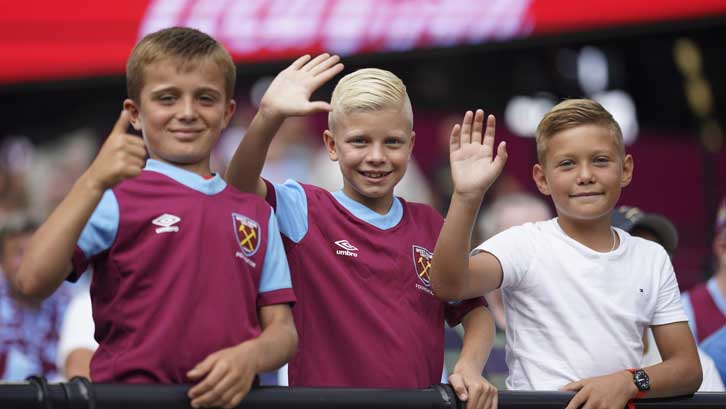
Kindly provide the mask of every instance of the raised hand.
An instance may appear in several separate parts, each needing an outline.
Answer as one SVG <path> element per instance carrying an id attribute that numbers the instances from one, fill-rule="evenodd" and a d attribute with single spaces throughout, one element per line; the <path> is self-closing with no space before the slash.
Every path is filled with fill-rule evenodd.
<path id="1" fill-rule="evenodd" d="M 331 110 L 329 103 L 322 101 L 309 101 L 312 93 L 343 70 L 343 64 L 339 63 L 340 59 L 337 55 L 331 55 L 324 53 L 312 59 L 309 55 L 302 56 L 277 75 L 268 88 L 263 97 L 260 104 L 260 111 L 269 114 L 282 117 L 307 115 L 312 113 Z"/>
<path id="2" fill-rule="evenodd" d="M 450 156 L 451 172 L 454 185 L 454 193 L 468 197 L 481 199 L 481 195 L 485 193 L 500 174 L 506 162 L 507 155 L 505 142 L 499 142 L 495 158 L 494 153 L 495 118 L 490 114 L 487 119 L 486 129 L 483 135 L 484 112 L 478 109 L 475 114 L 468 110 L 461 125 L 457 124 L 452 129 L 450 140 Z"/>
<path id="3" fill-rule="evenodd" d="M 146 149 L 143 139 L 137 136 L 127 133 L 130 117 L 129 112 L 123 109 L 113 129 L 86 173 L 94 185 L 102 191 L 113 187 L 121 181 L 137 176 L 145 165 Z"/>

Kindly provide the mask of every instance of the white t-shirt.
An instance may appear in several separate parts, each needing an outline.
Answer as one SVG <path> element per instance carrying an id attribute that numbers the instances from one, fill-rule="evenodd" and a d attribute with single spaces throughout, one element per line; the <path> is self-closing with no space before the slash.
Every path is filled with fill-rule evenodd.
<path id="1" fill-rule="evenodd" d="M 669 257 L 661 245 L 632 236 L 620 229 L 615 229 L 620 238 L 620 245 L 613 252 L 599 253 L 566 236 L 556 219 L 526 224 L 505 230 L 477 247 L 472 254 L 484 251 L 491 253 L 500 261 L 503 271 L 502 290 L 507 322 L 506 343 L 506 359 L 510 372 L 505 384 L 509 390 L 557 390 L 568 383 L 589 377 L 609 374 L 629 368 L 639 367 L 642 359 L 642 335 L 645 327 L 688 320 L 680 304 L 680 293 Z"/>
<path id="2" fill-rule="evenodd" d="M 60 373 L 65 373 L 65 366 L 67 358 L 73 350 L 82 348 L 94 351 L 99 347 L 94 338 L 94 331 L 95 327 L 92 315 L 92 305 L 89 292 L 87 291 L 79 291 L 72 299 L 65 313 L 61 330 L 59 336 L 59 340 L 56 364 Z"/>

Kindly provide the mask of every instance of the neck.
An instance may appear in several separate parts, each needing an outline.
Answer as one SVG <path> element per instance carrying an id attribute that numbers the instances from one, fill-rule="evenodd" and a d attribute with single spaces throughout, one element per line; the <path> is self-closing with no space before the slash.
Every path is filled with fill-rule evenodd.
<path id="1" fill-rule="evenodd" d="M 210 177 L 212 174 L 210 167 L 209 159 L 204 160 L 200 162 L 188 164 L 189 163 L 180 163 L 171 161 L 156 157 L 151 158 L 176 167 L 196 174 L 202 177 Z"/>
<path id="2" fill-rule="evenodd" d="M 578 222 L 570 220 L 566 218 L 558 217 L 557 222 L 562 229 L 568 236 L 594 251 L 601 252 L 609 252 L 617 248 L 619 242 L 618 235 L 613 231 L 609 218 L 599 221 L 590 221 Z"/>
<path id="3" fill-rule="evenodd" d="M 393 195 L 392 193 L 379 198 L 372 198 L 365 196 L 346 186 L 344 186 L 343 191 L 346 196 L 355 201 L 362 204 L 377 213 L 385 216 L 390 210 L 393 203 Z"/>

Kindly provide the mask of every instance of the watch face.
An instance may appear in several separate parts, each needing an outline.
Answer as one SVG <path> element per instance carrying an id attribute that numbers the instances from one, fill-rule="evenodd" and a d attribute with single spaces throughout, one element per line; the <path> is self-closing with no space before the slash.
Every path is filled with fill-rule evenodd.
<path id="1" fill-rule="evenodd" d="M 640 369 L 633 372 L 633 376 L 634 382 L 637 388 L 641 391 L 648 391 L 650 388 L 649 378 L 647 374 L 644 370 Z"/>

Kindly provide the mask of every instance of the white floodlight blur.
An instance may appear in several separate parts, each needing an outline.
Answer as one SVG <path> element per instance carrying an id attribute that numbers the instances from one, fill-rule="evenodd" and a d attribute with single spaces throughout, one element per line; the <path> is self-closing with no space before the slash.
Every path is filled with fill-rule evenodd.
<path id="1" fill-rule="evenodd" d="M 613 90 L 594 95 L 593 99 L 600 103 L 603 107 L 611 113 L 620 126 L 625 144 L 629 145 L 635 142 L 637 138 L 639 130 L 639 125 L 637 119 L 637 115 L 634 101 L 630 95 L 624 91 L 620 90 Z"/>
<path id="2" fill-rule="evenodd" d="M 517 135 L 523 137 L 534 137 L 538 123 L 547 112 L 555 105 L 551 99 L 544 96 L 533 97 L 525 96 L 513 96 L 507 104 L 505 111 L 505 121 L 508 128 Z"/>
<path id="3" fill-rule="evenodd" d="M 603 51 L 598 48 L 591 46 L 587 46 L 582 49 L 578 55 L 577 68 L 577 75 L 581 88 L 588 94 L 592 94 L 604 91 L 608 87 L 609 70 L 607 57 Z"/>

